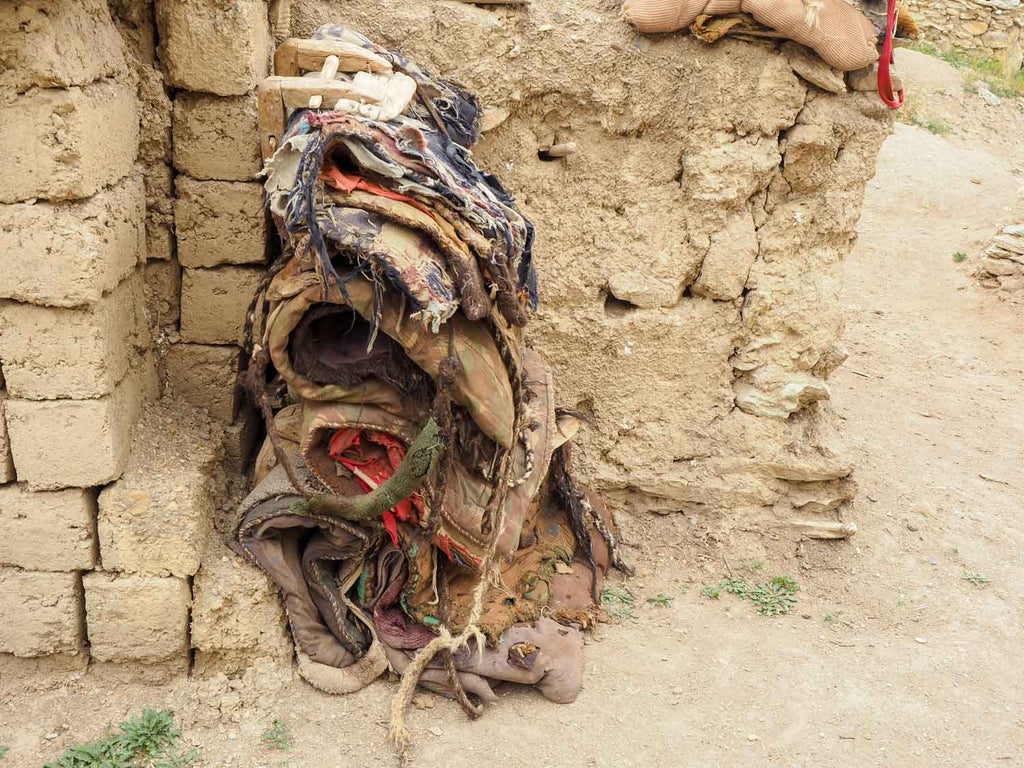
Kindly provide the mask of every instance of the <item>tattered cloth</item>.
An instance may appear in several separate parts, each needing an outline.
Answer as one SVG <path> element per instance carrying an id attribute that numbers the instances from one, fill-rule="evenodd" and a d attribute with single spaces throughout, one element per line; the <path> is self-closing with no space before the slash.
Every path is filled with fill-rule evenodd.
<path id="1" fill-rule="evenodd" d="M 304 678 L 323 690 L 341 693 L 360 689 L 389 667 L 402 674 L 436 638 L 473 631 L 467 642 L 450 644 L 411 679 L 459 700 L 468 710 L 495 698 L 494 685 L 504 681 L 535 685 L 549 700 L 574 700 L 582 683 L 582 635 L 599 613 L 597 597 L 609 563 L 617 563 L 613 522 L 597 497 L 571 479 L 569 443 L 579 425 L 573 414 L 556 413 L 553 374 L 540 355 L 525 345 L 521 329 L 538 300 L 532 258 L 533 228 L 497 180 L 476 168 L 468 149 L 478 134 L 479 109 L 475 96 L 349 31 L 329 26 L 316 34 L 365 46 L 417 81 L 417 94 L 404 113 L 386 122 L 340 111 L 298 110 L 266 172 L 267 203 L 280 235 L 282 252 L 254 299 L 250 315 L 255 341 L 246 382 L 267 422 L 268 437 L 253 466 L 253 490 L 240 507 L 236 542 L 280 585 Z"/>

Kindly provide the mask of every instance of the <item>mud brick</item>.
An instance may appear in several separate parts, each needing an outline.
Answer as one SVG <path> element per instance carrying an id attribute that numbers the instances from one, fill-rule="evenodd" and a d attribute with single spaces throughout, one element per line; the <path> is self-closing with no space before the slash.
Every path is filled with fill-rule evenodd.
<path id="1" fill-rule="evenodd" d="M 4 64 L 0 82 L 20 91 L 32 86 L 51 88 L 84 85 L 99 79 L 125 73 L 126 66 L 121 39 L 111 17 L 106 0 L 21 0 L 6 6 L 0 17 L 0 61 Z"/>
<path id="2" fill-rule="evenodd" d="M 238 344 L 242 341 L 245 316 L 253 295 L 263 275 L 263 269 L 237 266 L 225 266 L 214 269 L 186 269 L 183 275 L 180 334 L 183 341 L 211 344 Z"/>
<path id="3" fill-rule="evenodd" d="M 191 344 L 175 344 L 166 349 L 163 360 L 169 391 L 197 407 L 203 408 L 222 424 L 231 424 L 235 382 L 238 365 L 239 349 L 234 346 L 226 346 Z"/>
<path id="4" fill-rule="evenodd" d="M 257 128 L 257 111 L 254 97 L 248 96 L 227 98 L 202 94 L 179 93 L 174 102 L 173 121 L 174 148 L 173 161 L 175 168 L 195 179 L 212 179 L 242 181 L 251 180 L 260 169 L 261 165 Z"/>
<path id="5" fill-rule="evenodd" d="M 144 311 L 144 289 L 141 275 L 134 274 L 94 305 L 75 309 L 53 308 L 11 301 L 0 302 L 0 357 L 3 361 L 8 390 L 11 397 L 36 400 L 65 398 L 84 399 L 109 394 L 150 346 L 150 337 Z"/>
<path id="6" fill-rule="evenodd" d="M 4 171 L 0 176 L 0 204 L 39 198 L 61 200 L 87 197 L 127 176 L 131 172 L 137 152 L 139 135 L 138 105 L 135 88 L 127 83 L 100 81 L 85 86 L 66 89 L 34 89 L 0 99 L 0 157 L 4 158 Z"/>
<path id="7" fill-rule="evenodd" d="M 123 576 L 94 571 L 84 576 L 86 615 L 91 654 L 98 662 L 159 662 L 188 655 L 188 621 L 191 596 L 187 580 L 172 577 L 162 578 Z"/>
<path id="8" fill-rule="evenodd" d="M 269 72 L 269 62 L 272 46 L 266 0 L 235 0 L 230 3 L 210 2 L 206 0 L 158 0 L 156 6 L 160 40 L 160 56 L 166 68 L 171 86 L 188 90 L 207 92 L 224 96 L 244 94 L 252 90 Z"/>
<path id="9" fill-rule="evenodd" d="M 0 487 L 0 565 L 13 566 L 40 571 L 63 571 L 86 570 L 93 568 L 96 562 L 95 531 L 96 500 L 93 492 L 85 489 L 71 489 L 52 492 L 32 492 L 25 484 L 12 484 Z"/>
<path id="10" fill-rule="evenodd" d="M 59 653 L 74 652 L 80 650 L 83 631 L 81 604 L 81 585 L 78 573 L 47 573 L 27 571 L 16 568 L 0 567 L 0 636 L 0 653 L 10 653 L 20 657 L 33 657 Z"/>
<path id="11" fill-rule="evenodd" d="M 33 204 L 21 203 L 0 206 L 0 273 L 5 277 L 0 282 L 0 297 L 50 306 L 74 307 L 97 302 L 104 293 L 112 290 L 129 275 L 143 257 L 144 245 L 145 205 L 141 175 L 133 175 L 81 202 L 52 203 L 40 201 Z"/>
<path id="12" fill-rule="evenodd" d="M 98 399 L 38 401 L 11 399 L 7 400 L 7 423 L 15 467 L 19 479 L 27 483 L 32 490 L 48 490 L 72 487 L 89 487 L 106 484 L 120 476 L 128 460 L 131 428 L 138 418 L 143 400 L 154 396 L 157 388 L 152 358 L 147 355 L 139 366 L 117 385 L 111 394 Z"/>
<path id="13" fill-rule="evenodd" d="M 175 209 L 178 257 L 182 266 L 190 268 L 216 266 L 226 264 L 263 264 L 266 258 L 266 220 L 263 201 L 263 186 L 258 183 L 212 181 L 197 181 L 180 175 L 176 182 L 177 198 Z"/>

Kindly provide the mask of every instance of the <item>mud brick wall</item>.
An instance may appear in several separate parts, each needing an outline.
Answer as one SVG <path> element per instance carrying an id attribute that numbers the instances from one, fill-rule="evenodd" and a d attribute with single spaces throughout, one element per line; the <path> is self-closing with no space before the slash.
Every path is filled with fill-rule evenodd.
<path id="1" fill-rule="evenodd" d="M 214 525 L 229 481 L 224 468 L 238 470 L 244 428 L 232 424 L 232 392 L 244 312 L 267 255 L 261 185 L 252 180 L 259 169 L 253 88 L 268 73 L 271 48 L 265 3 L 31 0 L 0 5 L 0 154 L 7 164 L 0 181 L 0 611 L 0 675 L 90 669 L 92 674 L 156 681 L 194 669 L 209 675 L 243 670 L 255 660 L 289 662 L 292 651 L 279 601 L 270 581 L 224 547 Z"/>
<path id="2" fill-rule="evenodd" d="M 0 429 L 0 556 L 0 652 L 21 657 L 57 656 L 81 666 L 87 661 L 83 574 L 99 567 L 96 527 L 98 488 L 117 479 L 128 465 L 131 429 L 140 417 L 146 399 L 156 395 L 156 378 L 144 308 L 145 204 L 143 180 L 136 167 L 139 145 L 139 108 L 134 80 L 106 6 L 103 2 L 60 3 L 39 1 L 4 5 L 0 11 L 0 152 L 6 166 L 0 178 L 0 356 L 5 390 L 0 400 L 6 421 Z"/>
<path id="3" fill-rule="evenodd" d="M 91 675 L 159 681 L 173 675 L 235 676 L 260 663 L 290 670 L 292 648 L 275 586 L 223 544 L 248 424 L 232 423 L 232 388 L 247 303 L 266 265 L 268 233 L 260 186 L 254 87 L 270 71 L 271 33 L 283 36 L 281 3 L 239 0 L 29 0 L 0 5 L 0 155 L 9 163 L 0 183 L 0 610 L 0 672 L 89 669 Z M 839 292 L 843 260 L 852 247 L 863 191 L 892 118 L 871 92 L 871 77 L 844 79 L 792 47 L 726 41 L 709 47 L 684 34 L 643 39 L 620 20 L 613 0 L 535 0 L 528 6 L 486 6 L 425 0 L 292 0 L 290 33 L 303 36 L 327 21 L 345 23 L 481 94 L 487 131 L 474 153 L 480 165 L 501 177 L 536 224 L 541 306 L 528 335 L 556 369 L 558 402 L 588 417 L 577 453 L 581 474 L 622 514 L 681 512 L 779 536 L 795 519 L 834 519 L 854 492 L 849 463 L 831 453 L 828 376 L 844 359 Z M 551 162 L 540 150 L 557 142 L 575 142 L 577 153 Z"/>
<path id="4" fill-rule="evenodd" d="M 1010 74 L 1020 70 L 1024 61 L 1024 3 L 1020 0 L 907 0 L 907 5 L 922 31 L 924 38 L 944 49 L 959 49 L 978 56 L 1002 60 L 1006 73 Z"/>

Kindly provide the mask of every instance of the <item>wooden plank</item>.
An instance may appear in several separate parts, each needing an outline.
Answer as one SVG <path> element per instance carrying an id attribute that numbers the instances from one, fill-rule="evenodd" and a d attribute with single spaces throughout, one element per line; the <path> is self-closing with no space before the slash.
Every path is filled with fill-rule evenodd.
<path id="1" fill-rule="evenodd" d="M 286 111 L 281 90 L 279 79 L 271 77 L 264 80 L 257 89 L 258 111 L 258 127 L 262 157 L 265 162 L 269 160 L 280 145 L 282 137 L 286 127 Z"/>
<path id="2" fill-rule="evenodd" d="M 277 83 L 284 107 L 288 109 L 303 108 L 308 106 L 310 98 L 317 95 L 322 96 L 322 102 L 326 108 L 331 108 L 340 99 L 346 99 L 358 102 L 377 103 L 380 94 L 349 82 L 337 80 L 324 80 L 317 78 L 275 77 L 266 79 Z"/>
<path id="3" fill-rule="evenodd" d="M 343 72 L 367 71 L 372 72 L 388 72 L 392 70 L 390 62 L 373 52 L 351 43 L 332 40 L 308 40 L 297 38 L 290 38 L 280 45 L 274 58 L 276 76 L 295 77 L 306 71 L 320 71 L 329 56 L 337 56 L 339 61 L 339 70 Z"/>

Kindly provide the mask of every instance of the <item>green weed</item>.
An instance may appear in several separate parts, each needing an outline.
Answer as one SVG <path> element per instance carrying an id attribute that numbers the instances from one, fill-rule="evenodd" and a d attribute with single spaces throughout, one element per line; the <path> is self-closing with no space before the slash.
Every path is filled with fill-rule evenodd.
<path id="1" fill-rule="evenodd" d="M 719 588 L 731 594 L 735 594 L 741 598 L 745 597 L 749 590 L 749 586 L 741 577 L 730 577 L 719 584 Z"/>
<path id="2" fill-rule="evenodd" d="M 775 616 L 790 612 L 796 604 L 799 587 L 794 580 L 786 576 L 776 576 L 769 582 L 751 585 L 740 577 L 732 576 L 715 585 L 707 585 L 702 590 L 702 595 L 717 600 L 723 591 L 751 601 L 762 616 Z"/>
<path id="3" fill-rule="evenodd" d="M 271 728 L 263 732 L 261 739 L 265 746 L 271 749 L 286 751 L 290 750 L 293 745 L 294 741 L 293 737 L 287 725 L 281 719 L 275 719 Z"/>
<path id="4" fill-rule="evenodd" d="M 4 759 L 4 758 L 9 751 L 11 747 L 4 746 L 0 746 L 0 759 Z"/>
<path id="5" fill-rule="evenodd" d="M 674 600 L 672 596 L 662 593 L 657 594 L 647 598 L 647 602 L 653 607 L 668 608 L 672 607 Z"/>
<path id="6" fill-rule="evenodd" d="M 604 609 L 614 620 L 619 621 L 637 617 L 634 608 L 635 598 L 629 589 L 624 586 L 615 587 L 611 585 L 606 585 L 601 594 L 601 602 Z"/>
<path id="7" fill-rule="evenodd" d="M 118 733 L 112 733 L 109 725 L 107 738 L 70 748 L 54 763 L 46 763 L 43 768 L 187 768 L 193 765 L 200 755 L 194 748 L 183 754 L 178 751 L 179 732 L 175 726 L 171 713 L 166 710 L 157 711 L 146 709 L 140 714 L 120 724 Z"/>
<path id="8" fill-rule="evenodd" d="M 758 585 L 746 593 L 746 597 L 755 605 L 759 613 L 764 616 L 775 616 L 787 613 L 797 604 L 795 594 L 799 589 L 794 580 L 784 576 L 777 576 L 767 583 Z"/>
<path id="9" fill-rule="evenodd" d="M 975 586 L 983 586 L 991 581 L 989 578 L 980 573 L 974 572 L 964 572 L 961 578 Z"/>
<path id="10" fill-rule="evenodd" d="M 766 563 L 762 560 L 747 558 L 742 558 L 740 561 L 740 566 L 752 573 L 762 571 Z"/>
<path id="11" fill-rule="evenodd" d="M 962 251 L 958 251 L 953 254 L 952 259 L 955 263 L 961 263 L 967 260 L 968 256 L 966 252 Z"/>
<path id="12" fill-rule="evenodd" d="M 836 611 L 834 612 L 825 614 L 823 618 L 825 622 L 829 622 L 838 621 L 841 615 L 842 615 L 842 611 Z"/>

